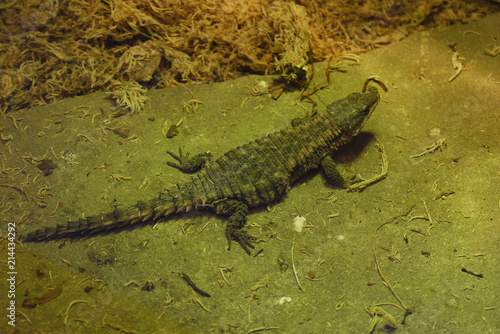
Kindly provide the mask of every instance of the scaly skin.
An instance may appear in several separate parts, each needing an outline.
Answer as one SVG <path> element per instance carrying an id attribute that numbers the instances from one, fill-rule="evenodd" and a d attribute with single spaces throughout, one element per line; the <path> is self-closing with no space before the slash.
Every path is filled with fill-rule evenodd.
<path id="1" fill-rule="evenodd" d="M 329 105 L 324 113 L 309 121 L 297 126 L 273 133 L 230 151 L 214 162 L 205 165 L 208 154 L 199 155 L 190 160 L 180 152 L 179 156 L 169 152 L 179 163 L 169 163 L 169 165 L 190 173 L 204 164 L 205 166 L 186 183 L 178 185 L 176 189 L 161 193 L 157 198 L 147 202 L 139 202 L 126 210 L 116 210 L 108 214 L 98 215 L 35 231 L 24 236 L 21 240 L 30 242 L 93 234 L 147 221 L 156 221 L 174 214 L 194 210 L 209 210 L 221 215 L 230 215 L 226 227 L 226 234 L 229 250 L 233 239 L 249 254 L 253 245 L 244 228 L 249 208 L 266 205 L 283 196 L 294 182 L 309 171 L 318 168 L 319 164 L 324 164 L 334 151 L 358 134 L 379 101 L 379 96 L 376 88 L 370 88 L 366 93 L 354 93 Z M 336 171 L 330 168 L 326 176 L 332 179 L 337 178 Z"/>

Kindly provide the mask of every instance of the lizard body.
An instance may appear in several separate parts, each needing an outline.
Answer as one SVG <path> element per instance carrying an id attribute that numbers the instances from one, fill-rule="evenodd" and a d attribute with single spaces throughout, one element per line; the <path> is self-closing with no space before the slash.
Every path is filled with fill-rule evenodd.
<path id="1" fill-rule="evenodd" d="M 193 172 L 202 165 L 205 166 L 187 182 L 165 192 L 161 192 L 156 198 L 147 202 L 140 202 L 125 210 L 118 209 L 110 213 L 92 216 L 52 227 L 34 231 L 21 238 L 29 242 L 92 234 L 147 221 L 157 221 L 175 214 L 195 210 L 211 210 L 217 214 L 230 216 L 225 229 L 229 250 L 234 239 L 249 254 L 253 246 L 250 238 L 244 229 L 249 208 L 262 206 L 270 203 L 283 196 L 294 182 L 309 171 L 332 163 L 330 155 L 340 147 L 358 134 L 379 101 L 379 95 L 376 89 L 372 87 L 363 93 L 354 93 L 329 105 L 324 113 L 307 122 L 273 133 L 231 150 L 215 161 L 205 165 L 207 154 L 201 154 L 190 160 L 179 151 L 179 155 L 168 152 L 178 163 L 168 162 L 170 166 L 175 167 L 187 172 Z M 324 168 L 328 179 L 336 179 L 335 170 L 330 168 Z"/>

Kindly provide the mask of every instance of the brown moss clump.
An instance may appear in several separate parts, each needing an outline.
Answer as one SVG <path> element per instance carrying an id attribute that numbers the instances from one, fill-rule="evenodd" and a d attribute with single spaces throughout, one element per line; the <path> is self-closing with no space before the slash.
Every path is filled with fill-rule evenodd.
<path id="1" fill-rule="evenodd" d="M 294 1 L 274 0 L 72 0 L 62 1 L 44 0 L 12 0 L 0 5 L 0 113 L 38 105 L 44 105 L 63 98 L 101 90 L 112 90 L 125 82 L 137 82 L 148 87 L 165 87 L 186 83 L 203 83 L 226 80 L 248 73 L 282 73 L 287 80 L 305 84 L 310 76 L 310 62 L 323 60 L 342 52 L 361 53 L 379 45 L 400 39 L 415 30 L 466 22 L 482 17 L 489 10 L 458 0 L 410 1 L 367 1 L 352 3 L 348 1 L 306 0 Z"/>
<path id="2" fill-rule="evenodd" d="M 275 58 L 272 64 L 279 73 L 281 73 L 288 82 L 297 82 L 303 85 L 307 84 L 313 75 L 310 62 L 312 35 L 310 18 L 306 8 L 290 2 L 283 3 L 279 2 L 273 5 L 269 14 L 270 22 L 276 32 L 274 40 L 275 54 Z"/>
<path id="3" fill-rule="evenodd" d="M 132 80 L 131 81 L 119 82 L 112 87 L 112 90 L 109 94 L 109 96 L 116 100 L 117 107 L 121 108 L 128 109 L 133 113 L 141 110 L 147 101 L 148 99 L 146 95 L 146 89 L 137 82 Z"/>

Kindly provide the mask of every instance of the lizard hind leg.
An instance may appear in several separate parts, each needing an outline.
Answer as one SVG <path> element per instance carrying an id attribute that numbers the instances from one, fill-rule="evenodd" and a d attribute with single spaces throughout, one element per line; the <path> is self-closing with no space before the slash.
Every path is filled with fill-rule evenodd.
<path id="1" fill-rule="evenodd" d="M 242 202 L 237 200 L 226 199 L 215 204 L 214 209 L 215 213 L 220 214 L 229 215 L 225 233 L 228 243 L 228 250 L 230 250 L 232 241 L 236 241 L 248 255 L 252 254 L 250 249 L 256 248 L 252 243 L 251 239 L 246 230 L 243 229 L 246 223 L 246 218 L 248 211 L 248 206 Z"/>

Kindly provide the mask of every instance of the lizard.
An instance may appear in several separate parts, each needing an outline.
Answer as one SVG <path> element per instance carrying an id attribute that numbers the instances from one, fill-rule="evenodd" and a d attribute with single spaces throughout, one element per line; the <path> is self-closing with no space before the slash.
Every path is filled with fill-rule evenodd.
<path id="1" fill-rule="evenodd" d="M 254 247 L 253 239 L 246 231 L 245 226 L 249 209 L 270 204 L 281 198 L 298 179 L 310 171 L 322 166 L 327 180 L 342 187 L 345 185 L 330 155 L 358 134 L 381 99 L 375 86 L 366 88 L 366 82 L 361 93 L 355 92 L 328 105 L 325 111 L 308 121 L 303 121 L 288 128 L 272 133 L 231 150 L 212 163 L 210 153 L 201 153 L 191 158 L 179 148 L 179 154 L 166 151 L 177 162 L 166 162 L 170 166 L 188 173 L 193 173 L 190 180 L 166 191 L 160 192 L 158 196 L 149 201 L 140 201 L 127 209 L 116 209 L 109 213 L 91 216 L 55 226 L 36 230 L 20 237 L 23 242 L 38 242 L 69 237 L 86 236 L 148 221 L 155 222 L 173 215 L 198 210 L 209 210 L 218 215 L 228 216 L 225 231 L 229 251 L 233 241 L 239 244 L 248 255 Z"/>

